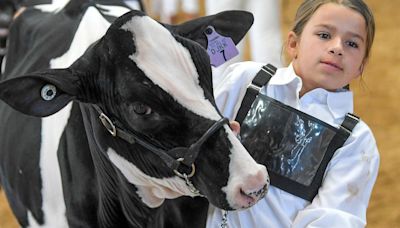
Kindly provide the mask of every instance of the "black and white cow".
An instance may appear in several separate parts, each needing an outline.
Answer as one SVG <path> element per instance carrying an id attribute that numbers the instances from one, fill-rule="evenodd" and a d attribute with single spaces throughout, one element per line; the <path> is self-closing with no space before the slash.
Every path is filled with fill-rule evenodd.
<path id="1" fill-rule="evenodd" d="M 0 1 L 0 66 L 3 58 L 6 53 L 6 44 L 9 28 L 9 26 L 12 20 L 13 15 L 16 10 L 16 5 L 13 1 L 9 0 L 2 0 L 4 1 Z"/>
<path id="2" fill-rule="evenodd" d="M 194 222 L 191 226 L 203 226 L 208 203 L 202 197 L 184 198 L 204 195 L 215 206 L 228 210 L 246 208 L 253 205 L 265 194 L 268 184 L 266 168 L 256 163 L 242 146 L 216 108 L 213 97 L 210 62 L 205 48 L 207 44 L 204 32 L 209 25 L 214 26 L 219 33 L 232 37 L 236 44 L 241 39 L 252 24 L 252 14 L 236 11 L 226 12 L 202 18 L 176 26 L 163 26 L 137 10 L 117 18 L 102 38 L 96 42 L 77 60 L 69 67 L 62 66 L 79 54 L 67 51 L 63 54 L 55 39 L 57 32 L 68 34 L 64 28 L 76 29 L 76 35 L 71 41 L 71 47 L 83 52 L 86 44 L 78 43 L 80 33 L 90 32 L 98 28 L 94 25 L 70 24 L 66 21 L 56 21 L 66 27 L 58 30 L 54 27 L 55 17 L 44 22 L 48 29 L 54 29 L 52 35 L 47 35 L 41 27 L 34 32 L 44 32 L 28 38 L 41 40 L 34 50 L 27 48 L 8 56 L 3 80 L 0 84 L 0 98 L 9 105 L 0 102 L 0 180 L 13 211 L 22 227 L 188 227 L 188 222 Z M 83 17 L 112 11 L 112 7 L 87 5 Z M 59 51 L 48 58 L 51 68 L 61 68 L 34 72 L 29 69 L 44 68 L 40 63 L 48 51 Z M 56 15 L 68 21 L 77 12 L 70 7 Z M 24 20 L 24 15 L 36 13 L 28 10 L 18 20 Z M 22 41 L 25 37 L 16 37 L 17 43 L 24 45 Z M 22 76 L 16 77 L 19 71 L 25 71 Z M 198 210 L 202 214 L 196 214 L 193 210 Z"/>

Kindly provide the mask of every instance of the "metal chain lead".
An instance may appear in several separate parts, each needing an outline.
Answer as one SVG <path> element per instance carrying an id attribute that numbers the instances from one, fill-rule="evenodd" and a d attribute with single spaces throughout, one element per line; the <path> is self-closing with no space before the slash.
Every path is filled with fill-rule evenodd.
<path id="1" fill-rule="evenodd" d="M 221 228 L 228 228 L 227 220 L 227 216 L 228 212 L 226 210 L 222 210 L 222 215 Z"/>
<path id="2" fill-rule="evenodd" d="M 194 194 L 199 196 L 203 196 L 199 193 L 201 192 L 197 189 L 196 188 L 191 181 L 190 181 L 188 176 L 185 173 L 181 175 L 184 177 L 186 184 L 189 188 L 190 191 Z"/>

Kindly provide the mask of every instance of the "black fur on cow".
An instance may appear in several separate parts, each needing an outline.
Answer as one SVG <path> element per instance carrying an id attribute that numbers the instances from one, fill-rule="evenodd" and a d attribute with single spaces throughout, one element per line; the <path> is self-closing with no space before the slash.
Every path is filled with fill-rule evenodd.
<path id="1" fill-rule="evenodd" d="M 229 210 L 250 207 L 265 193 L 268 178 L 265 167 L 256 164 L 226 124 L 222 124 L 201 146 L 199 154 L 194 163 L 195 175 L 186 181 L 175 175 L 174 171 L 158 156 L 139 144 L 111 135 L 98 118 L 102 111 L 117 127 L 162 150 L 169 150 L 175 147 L 190 147 L 221 118 L 213 99 L 210 64 L 205 48 L 207 44 L 204 32 L 207 26 L 213 25 L 219 33 L 232 37 L 236 44 L 251 26 L 253 19 L 250 13 L 235 11 L 226 12 L 202 18 L 177 26 L 161 25 L 138 11 L 132 11 L 116 19 L 105 35 L 68 68 L 28 72 L 18 77 L 13 74 L 5 74 L 6 80 L 0 83 L 0 98 L 19 112 L 17 112 L 0 102 L 0 180 L 12 208 L 22 226 L 33 225 L 59 227 L 187 227 L 191 221 L 200 227 L 204 226 L 208 202 L 202 197 L 167 200 L 183 196 L 195 197 L 191 184 L 215 206 Z M 55 139 L 55 150 L 51 152 L 50 142 L 55 133 L 47 133 L 46 129 L 55 130 L 60 137 Z M 46 160 L 49 153 L 58 154 L 58 161 Z M 190 172 L 193 167 L 179 167 L 181 173 Z M 62 192 L 57 190 L 57 182 L 62 185 Z M 261 192 L 256 196 L 250 196 L 255 192 Z M 46 174 L 53 182 L 45 178 Z"/>

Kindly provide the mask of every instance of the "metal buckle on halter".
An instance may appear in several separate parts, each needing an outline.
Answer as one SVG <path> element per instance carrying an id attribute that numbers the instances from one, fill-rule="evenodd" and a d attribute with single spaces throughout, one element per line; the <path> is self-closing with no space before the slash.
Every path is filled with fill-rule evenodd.
<path id="1" fill-rule="evenodd" d="M 181 173 L 175 169 L 173 170 L 175 174 L 179 177 L 180 177 L 185 180 L 186 185 L 190 188 L 189 189 L 193 194 L 201 196 L 200 192 L 193 184 L 189 179 L 189 178 L 194 176 L 195 172 L 195 166 L 193 163 L 191 167 L 192 169 L 192 170 L 190 174 L 188 175 L 185 173 Z M 178 158 L 177 161 L 179 162 L 181 162 L 185 159 L 183 158 Z"/>
<path id="2" fill-rule="evenodd" d="M 110 134 L 115 137 L 117 135 L 117 131 L 115 126 L 110 119 L 110 118 L 103 113 L 101 113 L 99 117 L 99 119 L 100 119 L 102 123 Z"/>
<path id="3" fill-rule="evenodd" d="M 189 178 L 194 176 L 195 172 L 195 167 L 194 162 L 191 166 L 191 170 L 192 170 L 190 174 L 188 175 L 185 173 L 183 173 L 183 174 L 179 172 L 179 171 L 175 169 L 173 170 L 176 175 L 180 177 L 186 179 L 184 178 Z M 177 161 L 179 162 L 181 162 L 185 159 L 183 158 L 178 158 Z"/>

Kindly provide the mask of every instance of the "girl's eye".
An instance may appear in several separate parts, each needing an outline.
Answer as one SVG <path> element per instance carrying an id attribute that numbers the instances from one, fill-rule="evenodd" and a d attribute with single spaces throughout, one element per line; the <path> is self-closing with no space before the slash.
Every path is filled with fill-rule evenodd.
<path id="1" fill-rule="evenodd" d="M 354 48 L 358 48 L 358 44 L 357 43 L 352 41 L 348 41 L 347 44 L 349 46 Z"/>
<path id="2" fill-rule="evenodd" d="M 135 102 L 132 107 L 133 107 L 133 110 L 136 114 L 141 115 L 146 115 L 151 114 L 152 111 L 150 107 L 142 103 L 136 102 Z"/>
<path id="3" fill-rule="evenodd" d="M 318 36 L 322 39 L 329 39 L 330 37 L 331 36 L 327 33 L 319 33 Z"/>

